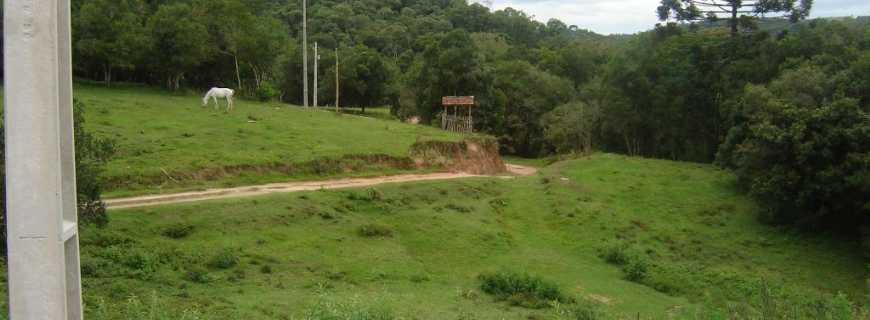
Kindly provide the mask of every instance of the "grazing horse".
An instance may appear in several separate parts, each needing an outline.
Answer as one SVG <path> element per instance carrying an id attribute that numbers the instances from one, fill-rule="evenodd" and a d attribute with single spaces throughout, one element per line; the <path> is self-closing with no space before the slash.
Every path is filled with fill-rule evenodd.
<path id="1" fill-rule="evenodd" d="M 234 105 L 233 97 L 234 95 L 234 90 L 226 88 L 220 88 L 214 87 L 209 90 L 204 97 L 202 106 L 204 107 L 208 105 L 209 99 L 213 99 L 215 104 L 215 109 L 219 108 L 218 98 L 223 98 L 227 100 L 227 107 L 226 111 L 228 112 L 233 109 Z"/>

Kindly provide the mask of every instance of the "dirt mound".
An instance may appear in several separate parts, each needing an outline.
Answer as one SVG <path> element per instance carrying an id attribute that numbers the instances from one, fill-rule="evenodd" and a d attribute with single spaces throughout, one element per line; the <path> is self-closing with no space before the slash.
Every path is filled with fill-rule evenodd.
<path id="1" fill-rule="evenodd" d="M 506 167 L 499 155 L 499 146 L 495 139 L 470 138 L 459 142 L 437 141 L 424 141 L 415 143 L 410 149 L 410 156 L 418 166 L 441 167 L 449 170 L 474 174 L 496 174 L 506 172 Z"/>

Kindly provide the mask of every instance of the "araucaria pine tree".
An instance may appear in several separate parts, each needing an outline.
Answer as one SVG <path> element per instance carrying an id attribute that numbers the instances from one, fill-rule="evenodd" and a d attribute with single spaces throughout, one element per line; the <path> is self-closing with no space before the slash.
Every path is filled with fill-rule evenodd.
<path id="1" fill-rule="evenodd" d="M 676 20 L 682 22 L 707 21 L 716 21 L 725 16 L 731 29 L 732 35 L 736 35 L 740 28 L 746 28 L 752 25 L 755 18 L 762 17 L 786 17 L 793 23 L 808 17 L 813 4 L 813 0 L 684 0 L 661 0 L 661 5 L 657 8 L 658 16 L 661 21 Z"/>

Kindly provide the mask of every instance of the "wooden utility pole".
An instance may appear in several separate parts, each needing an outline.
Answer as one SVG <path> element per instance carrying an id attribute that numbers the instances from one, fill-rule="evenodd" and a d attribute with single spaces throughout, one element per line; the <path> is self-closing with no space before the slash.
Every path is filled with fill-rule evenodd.
<path id="1" fill-rule="evenodd" d="M 316 41 L 314 44 L 314 80 L 313 87 L 314 85 L 313 100 L 313 105 L 315 108 L 318 107 L 318 62 L 320 57 L 318 53 L 318 45 Z"/>
<path id="2" fill-rule="evenodd" d="M 308 99 L 308 62 L 307 39 L 307 0 L 303 0 L 303 64 L 303 103 L 304 107 L 309 108 Z"/>
<path id="3" fill-rule="evenodd" d="M 336 92 L 335 97 L 335 103 L 336 113 L 340 112 L 339 111 L 339 98 L 340 94 L 339 85 L 340 84 L 339 79 L 339 59 L 338 48 L 336 48 L 335 51 L 336 58 L 335 77 L 336 82 L 335 83 Z"/>

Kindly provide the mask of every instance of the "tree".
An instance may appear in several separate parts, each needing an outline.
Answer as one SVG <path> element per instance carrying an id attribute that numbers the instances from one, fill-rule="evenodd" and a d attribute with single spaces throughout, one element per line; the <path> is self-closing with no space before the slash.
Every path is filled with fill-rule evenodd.
<path id="1" fill-rule="evenodd" d="M 489 77 L 493 77 L 492 91 L 487 93 L 487 105 L 479 110 L 480 114 L 474 117 L 482 120 L 487 131 L 498 136 L 504 150 L 510 153 L 533 157 L 546 153 L 546 140 L 540 118 L 558 106 L 568 103 L 575 97 L 575 91 L 570 81 L 543 71 L 526 62 L 504 61 L 496 64 Z M 495 117 L 500 119 L 488 119 Z M 499 125 L 493 128 L 493 124 Z"/>
<path id="2" fill-rule="evenodd" d="M 420 39 L 421 46 L 425 48 L 421 56 L 422 64 L 414 75 L 409 84 L 416 93 L 416 104 L 424 121 L 430 121 L 441 109 L 441 100 L 442 96 L 473 95 L 480 91 L 479 73 L 480 69 L 475 47 L 468 32 L 461 29 L 457 29 L 448 33 Z"/>
<path id="3" fill-rule="evenodd" d="M 781 14 L 794 23 L 808 17 L 814 0 L 684 0 L 661 0 L 661 5 L 657 8 L 658 18 L 662 21 L 673 19 L 683 22 L 689 22 L 702 20 L 715 21 L 723 14 L 727 15 L 727 20 L 730 27 L 732 36 L 736 35 L 740 26 L 747 27 L 752 26 L 753 21 L 752 17 L 765 16 L 772 14 Z"/>
<path id="4" fill-rule="evenodd" d="M 387 94 L 393 75 L 382 57 L 377 52 L 362 45 L 351 48 L 341 50 L 340 85 L 340 97 L 343 106 L 360 106 L 364 113 L 367 106 L 379 106 L 387 102 Z M 332 66 L 327 69 L 320 85 L 325 101 L 334 101 L 335 95 L 334 70 L 334 58 L 329 55 L 324 55 L 330 58 L 325 63 Z"/>
<path id="5" fill-rule="evenodd" d="M 146 32 L 144 15 L 145 5 L 141 0 L 92 0 L 85 3 L 77 10 L 77 14 L 73 20 L 73 28 L 75 35 L 75 53 L 86 61 L 100 65 L 103 70 L 103 79 L 107 86 L 111 85 L 114 68 L 132 69 L 141 59 L 147 51 L 150 45 L 150 38 Z"/>
<path id="6" fill-rule="evenodd" d="M 591 153 L 594 147 L 593 142 L 597 129 L 600 125 L 600 111 L 596 106 L 587 104 L 580 101 L 576 101 L 562 105 L 544 115 L 541 119 L 541 125 L 544 129 L 544 136 L 555 149 L 557 153 L 575 152 L 584 153 Z"/>
<path id="7" fill-rule="evenodd" d="M 206 26 L 194 17 L 191 7 L 183 3 L 161 5 L 155 14 L 148 20 L 148 28 L 154 40 L 152 63 L 158 71 L 164 75 L 168 87 L 176 90 L 180 88 L 182 80 L 185 74 L 206 61 L 212 56 L 213 49 L 209 41 L 209 34 Z"/>
<path id="8" fill-rule="evenodd" d="M 198 1 L 195 7 L 197 11 L 202 11 L 204 16 L 202 20 L 209 32 L 210 40 L 219 55 L 216 62 L 217 66 L 227 66 L 233 69 L 236 86 L 238 90 L 245 90 L 243 73 L 249 70 L 254 81 L 254 89 L 258 89 L 263 81 L 267 79 L 275 60 L 283 47 L 283 43 L 288 40 L 286 28 L 275 18 L 268 16 L 256 16 L 255 7 L 250 6 L 246 1 L 238 0 Z M 231 59 L 228 63 L 221 63 L 220 56 Z"/>
<path id="9" fill-rule="evenodd" d="M 870 113 L 860 107 L 857 99 L 842 96 L 835 83 L 819 67 L 807 65 L 787 72 L 767 86 L 748 85 L 740 101 L 746 121 L 732 129 L 719 152 L 717 162 L 721 165 L 735 169 L 739 183 L 767 209 L 766 217 L 772 222 L 795 225 L 809 229 L 832 229 L 856 232 L 870 221 L 870 200 L 866 197 L 870 192 Z"/>

